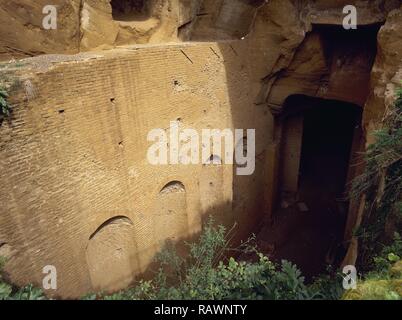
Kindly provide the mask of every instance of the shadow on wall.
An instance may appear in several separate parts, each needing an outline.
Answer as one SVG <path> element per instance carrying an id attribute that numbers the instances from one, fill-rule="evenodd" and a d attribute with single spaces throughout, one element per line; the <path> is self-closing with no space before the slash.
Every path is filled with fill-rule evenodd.
<path id="1" fill-rule="evenodd" d="M 202 212 L 206 212 L 209 208 L 213 208 L 220 205 L 221 201 L 221 194 L 224 187 L 223 167 L 222 161 L 220 157 L 216 155 L 212 155 L 209 160 L 210 163 L 206 164 L 203 164 L 200 175 L 199 183 L 200 193 L 200 203 Z M 215 214 L 223 214 L 218 212 Z"/>
<path id="2" fill-rule="evenodd" d="M 187 233 L 188 229 L 187 200 L 187 196 L 185 186 L 180 181 L 172 181 L 165 185 L 160 191 L 155 200 L 153 220 L 154 218 L 154 234 L 153 236 L 156 242 L 157 248 L 162 243 L 167 240 L 174 242 L 176 242 L 180 236 Z"/>
<path id="3" fill-rule="evenodd" d="M 267 2 L 264 0 L 204 0 L 193 20 L 180 27 L 179 28 L 179 38 L 184 41 L 214 41 L 236 39 L 240 39 L 247 36 L 250 32 L 259 7 L 263 6 Z"/>
<path id="4" fill-rule="evenodd" d="M 231 207 L 231 202 L 225 202 L 214 206 L 202 213 L 201 222 L 203 226 L 207 224 L 212 217 L 215 226 L 225 225 L 228 243 L 228 248 L 234 248 L 238 246 L 239 232 L 239 226 L 237 222 L 229 223 L 230 219 L 227 209 Z M 189 244 L 194 243 L 199 239 L 201 232 L 199 232 L 193 235 L 179 238 L 175 241 L 168 239 L 164 241 L 159 250 L 155 255 L 152 262 L 143 274 L 138 275 L 137 279 L 152 279 L 157 272 L 160 266 L 157 261 L 158 255 L 166 250 L 170 250 L 175 249 L 178 254 L 183 257 L 189 255 Z M 229 258 L 229 252 L 221 254 L 220 261 L 224 261 Z M 230 256 L 236 256 L 236 252 L 230 252 Z M 168 271 L 176 272 L 176 270 L 165 270 Z M 226 215 L 222 214 L 226 212 Z"/>

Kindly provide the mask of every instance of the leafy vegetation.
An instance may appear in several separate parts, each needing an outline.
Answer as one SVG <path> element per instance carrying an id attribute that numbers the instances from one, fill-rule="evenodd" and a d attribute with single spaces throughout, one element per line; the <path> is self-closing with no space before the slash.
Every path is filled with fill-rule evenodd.
<path id="1" fill-rule="evenodd" d="M 359 279 L 357 290 L 345 291 L 342 286 L 342 273 L 329 269 L 327 273 L 315 279 L 313 283 L 306 284 L 303 276 L 295 265 L 287 261 L 282 261 L 279 265 L 272 262 L 254 247 L 247 245 L 235 250 L 247 252 L 254 251 L 259 259 L 255 262 L 245 261 L 236 261 L 233 257 L 226 259 L 223 253 L 233 251 L 227 248 L 225 229 L 221 226 L 215 228 L 210 220 L 198 242 L 190 244 L 190 261 L 184 260 L 177 255 L 173 247 L 165 250 L 158 257 L 161 266 L 154 279 L 147 281 L 142 281 L 136 286 L 111 295 L 89 295 L 85 299 L 128 300 L 158 299 L 167 300 L 171 299 L 224 300 L 302 300 L 375 299 L 402 299 L 400 288 L 402 271 L 395 268 L 395 262 L 401 263 L 399 256 L 402 246 L 401 238 L 397 234 L 395 240 L 391 245 L 384 247 L 380 255 L 375 257 L 376 269 Z"/>
<path id="2" fill-rule="evenodd" d="M 319 279 L 310 286 L 305 284 L 305 280 L 300 271 L 295 265 L 287 261 L 283 261 L 279 264 L 273 263 L 247 241 L 234 251 L 246 253 L 255 252 L 258 261 L 237 261 L 234 257 L 225 258 L 227 253 L 233 251 L 228 246 L 226 230 L 223 226 L 214 227 L 211 219 L 206 226 L 198 241 L 193 243 L 187 244 L 189 248 L 189 257 L 185 259 L 178 256 L 173 246 L 166 248 L 157 257 L 160 267 L 153 279 L 149 281 L 142 281 L 137 285 L 129 289 L 110 295 L 88 295 L 84 299 L 100 299 L 113 300 L 117 299 L 140 300 L 147 299 L 177 300 L 184 299 L 207 300 L 260 300 L 264 299 L 277 300 L 335 299 L 340 298 L 343 292 L 340 280 L 334 285 L 335 281 L 329 276 Z"/>
<path id="3" fill-rule="evenodd" d="M 44 293 L 39 289 L 35 287 L 31 284 L 21 288 L 17 288 L 10 285 L 4 280 L 2 275 L 0 273 L 0 300 L 42 300 L 46 299 Z M 2 270 L 6 261 L 4 258 L 0 257 L 0 271 Z"/>
<path id="4" fill-rule="evenodd" d="M 352 196 L 365 200 L 365 210 L 362 222 L 355 234 L 359 240 L 359 269 L 366 275 L 359 283 L 358 288 L 345 294 L 344 299 L 402 299 L 402 275 L 400 271 L 402 262 L 402 242 L 401 237 L 398 233 L 394 233 L 394 238 L 391 242 L 388 235 L 390 229 L 401 230 L 402 204 L 402 90 L 398 90 L 396 102 L 384 119 L 383 128 L 375 133 L 376 142 L 369 146 L 365 156 L 365 171 L 353 182 Z"/>
<path id="5" fill-rule="evenodd" d="M 12 109 L 10 105 L 7 100 L 9 96 L 5 88 L 1 87 L 0 88 L 0 116 L 7 117 L 8 117 L 11 115 L 11 111 Z"/>
<path id="6" fill-rule="evenodd" d="M 387 278 L 392 267 L 392 265 L 402 260 L 402 239 L 399 233 L 394 233 L 394 241 L 390 245 L 384 246 L 380 254 L 373 257 L 374 267 L 367 275 L 368 278 Z"/>
<path id="7" fill-rule="evenodd" d="M 16 90 L 21 86 L 21 80 L 15 73 L 15 69 L 23 66 L 26 64 L 19 62 L 9 64 L 11 63 L 1 64 L 0 65 L 1 72 L 0 77 L 0 125 L 2 120 L 6 119 L 10 120 L 12 112 L 12 107 L 8 100 L 9 100 L 10 94 Z"/>
<path id="8" fill-rule="evenodd" d="M 185 300 L 189 299 L 200 300 L 300 300 L 323 299 L 327 300 L 348 299 L 401 299 L 400 285 L 402 270 L 400 257 L 402 246 L 401 238 L 397 236 L 393 244 L 384 248 L 381 254 L 375 258 L 377 268 L 360 280 L 357 290 L 345 292 L 342 286 L 342 276 L 329 270 L 327 274 L 323 275 L 310 284 L 306 284 L 300 270 L 291 262 L 283 261 L 279 264 L 273 263 L 248 242 L 241 245 L 236 251 L 249 253 L 253 251 L 257 257 L 257 261 L 239 261 L 232 257 L 226 258 L 226 254 L 234 250 L 228 247 L 227 234 L 223 226 L 214 227 L 213 220 L 210 219 L 198 241 L 187 244 L 190 253 L 187 259 L 180 257 L 173 245 L 168 247 L 159 254 L 157 258 L 160 265 L 153 280 L 141 281 L 134 286 L 113 294 L 89 294 L 81 299 L 88 300 L 95 300 L 99 299 L 110 300 Z M 20 289 L 14 288 L 6 283 L 0 277 L 0 299 L 15 300 L 32 300 L 45 299 L 42 291 L 29 285 Z"/>
<path id="9" fill-rule="evenodd" d="M 389 245 L 384 247 L 379 255 L 373 257 L 374 264 L 374 268 L 369 272 L 358 282 L 357 289 L 346 292 L 343 298 L 345 299 L 370 300 L 402 300 L 402 262 L 401 258 L 402 254 L 402 238 L 397 232 L 394 236 L 394 241 Z"/>
<path id="10" fill-rule="evenodd" d="M 390 110 L 384 120 L 384 125 L 382 129 L 375 132 L 376 142 L 370 145 L 366 153 L 365 158 L 366 165 L 363 174 L 356 178 L 353 184 L 352 192 L 352 196 L 359 198 L 364 195 L 365 199 L 365 211 L 361 225 L 355 234 L 359 239 L 360 248 L 359 252 L 360 258 L 360 267 L 364 268 L 366 271 L 375 268 L 374 257 L 378 255 L 385 243 L 390 241 L 384 237 L 387 223 L 392 222 L 398 231 L 401 223 L 402 211 L 402 90 L 397 91 L 397 98 L 393 108 Z"/>

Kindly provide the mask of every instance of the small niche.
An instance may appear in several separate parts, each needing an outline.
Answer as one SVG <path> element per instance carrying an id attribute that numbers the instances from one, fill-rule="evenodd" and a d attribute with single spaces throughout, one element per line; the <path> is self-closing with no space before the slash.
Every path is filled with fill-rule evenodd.
<path id="1" fill-rule="evenodd" d="M 155 216 L 154 225 L 155 239 L 160 245 L 166 241 L 172 241 L 175 243 L 181 238 L 187 235 L 188 228 L 187 209 L 186 190 L 184 184 L 179 181 L 171 181 L 164 186 L 160 191 L 155 200 Z"/>

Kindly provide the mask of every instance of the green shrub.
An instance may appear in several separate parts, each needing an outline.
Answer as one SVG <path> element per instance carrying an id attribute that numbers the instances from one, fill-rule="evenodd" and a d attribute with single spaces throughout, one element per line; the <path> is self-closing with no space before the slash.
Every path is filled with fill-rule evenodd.
<path id="1" fill-rule="evenodd" d="M 383 278 L 387 276 L 392 265 L 402 259 L 402 239 L 399 233 L 394 233 L 394 241 L 389 245 L 385 245 L 379 255 L 373 257 L 374 264 L 374 268 L 368 273 L 368 277 L 375 278 Z"/>
<path id="2" fill-rule="evenodd" d="M 46 299 L 46 298 L 42 290 L 34 287 L 32 284 L 25 286 L 21 288 L 15 288 L 9 284 L 5 282 L 1 273 L 7 259 L 0 257 L 0 300 L 42 300 Z"/>
<path id="3" fill-rule="evenodd" d="M 209 220 L 197 242 L 187 244 L 189 248 L 189 257 L 185 259 L 178 256 L 173 246 L 169 246 L 158 255 L 157 260 L 161 265 L 155 278 L 149 281 L 142 281 L 137 285 L 131 288 L 112 295 L 101 296 L 105 299 L 160 299 L 164 300 L 177 299 L 215 300 L 270 299 L 276 300 L 283 299 L 311 299 L 315 294 L 305 284 L 300 271 L 296 266 L 287 261 L 282 261 L 280 265 L 275 264 L 251 246 L 249 241 L 236 248 L 236 252 L 246 252 L 255 251 L 258 258 L 256 262 L 238 261 L 232 257 L 226 259 L 226 253 L 234 251 L 228 245 L 226 230 L 223 226 L 213 227 L 213 220 Z"/>
<path id="4" fill-rule="evenodd" d="M 239 261 L 232 257 L 226 258 L 226 254 L 234 250 L 228 247 L 227 234 L 225 228 L 221 226 L 214 227 L 211 219 L 206 226 L 198 241 L 187 244 L 190 253 L 186 259 L 179 256 L 173 245 L 168 246 L 157 256 L 160 266 L 154 278 L 148 281 L 140 281 L 134 286 L 113 294 L 89 294 L 81 299 L 88 300 L 154 300 L 158 299 L 165 300 L 266 300 L 299 300 L 322 299 L 326 300 L 349 299 L 400 299 L 397 285 L 400 285 L 401 263 L 398 259 L 401 255 L 402 243 L 400 236 L 396 235 L 394 243 L 383 248 L 382 254 L 374 258 L 377 264 L 376 269 L 366 275 L 359 281 L 358 290 L 352 290 L 345 292 L 342 287 L 342 275 L 331 270 L 319 277 L 311 285 L 306 285 L 300 270 L 291 262 L 283 261 L 279 264 L 274 263 L 247 242 L 236 248 L 236 252 L 247 252 L 254 251 L 257 256 L 257 261 Z M 46 299 L 42 291 L 30 285 L 17 289 L 6 283 L 0 277 L 0 300 L 37 300 Z"/>
<path id="5" fill-rule="evenodd" d="M 397 97 L 394 106 L 388 113 L 384 120 L 384 124 L 382 129 L 375 132 L 376 141 L 368 147 L 365 157 L 366 163 L 364 172 L 354 180 L 351 195 L 358 198 L 364 194 L 366 197 L 366 206 L 361 225 L 355 234 L 359 239 L 360 248 L 359 253 L 360 268 L 362 268 L 366 271 L 376 267 L 373 258 L 381 253 L 382 248 L 387 241 L 385 234 L 385 227 L 387 222 L 392 218 L 393 222 L 397 227 L 401 224 L 402 210 L 402 91 L 398 90 Z"/>
<path id="6" fill-rule="evenodd" d="M 0 116 L 4 117 L 8 117 L 11 115 L 11 111 L 12 109 L 10 105 L 7 100 L 9 97 L 8 93 L 7 92 L 4 88 L 0 87 Z"/>
<path id="7" fill-rule="evenodd" d="M 343 279 L 341 272 L 333 272 L 330 268 L 327 273 L 321 275 L 315 278 L 313 283 L 309 285 L 310 296 L 314 299 L 319 300 L 339 300 L 345 292 L 342 285 Z"/>

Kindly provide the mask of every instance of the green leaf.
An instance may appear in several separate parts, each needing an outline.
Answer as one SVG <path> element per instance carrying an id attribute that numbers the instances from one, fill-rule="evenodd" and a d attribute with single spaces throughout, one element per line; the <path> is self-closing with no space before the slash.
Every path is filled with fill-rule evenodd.
<path id="1" fill-rule="evenodd" d="M 4 300 L 9 298 L 12 291 L 12 287 L 2 282 L 0 282 L 0 300 Z"/>
<path id="2" fill-rule="evenodd" d="M 393 253 L 389 253 L 387 257 L 390 262 L 396 262 L 400 260 L 401 258 L 397 255 L 396 255 Z"/>
<path id="3" fill-rule="evenodd" d="M 5 97 L 3 98 L 8 98 L 9 96 L 9 95 L 4 89 L 0 89 L 0 96 Z"/>
<path id="4" fill-rule="evenodd" d="M 0 97 L 0 106 L 5 107 L 9 106 L 8 105 L 7 101 L 1 96 Z"/>

